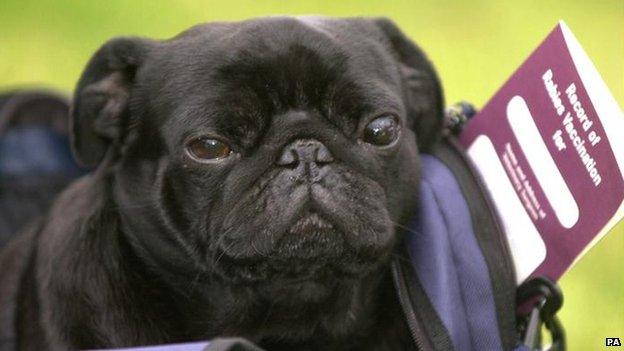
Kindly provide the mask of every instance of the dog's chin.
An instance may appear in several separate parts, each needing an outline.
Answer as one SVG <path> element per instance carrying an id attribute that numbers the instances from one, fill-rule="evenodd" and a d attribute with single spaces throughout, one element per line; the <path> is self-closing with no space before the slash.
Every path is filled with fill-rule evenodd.
<path id="1" fill-rule="evenodd" d="M 252 286 L 262 293 L 270 297 L 281 296 L 289 296 L 290 301 L 301 300 L 312 301 L 326 298 L 338 285 L 359 280 L 377 270 L 389 255 L 390 247 L 380 247 L 366 253 L 358 252 L 349 245 L 348 238 L 337 226 L 316 212 L 308 212 L 298 217 L 279 241 L 271 254 L 239 260 L 227 257 L 219 261 L 219 269 L 221 278 L 230 284 Z"/>
<path id="2" fill-rule="evenodd" d="M 381 265 L 373 262 L 359 262 L 343 260 L 340 264 L 350 266 L 350 270 L 324 262 L 324 258 L 319 257 L 308 264 L 298 262 L 289 264 L 282 262 L 267 261 L 263 262 L 265 267 L 271 267 L 270 274 L 255 271 L 251 272 L 242 266 L 230 270 L 231 274 L 230 278 L 225 280 L 233 287 L 251 289 L 261 297 L 277 305 L 284 305 L 315 304 L 330 300 L 337 293 L 354 286 L 372 272 L 376 271 Z"/>

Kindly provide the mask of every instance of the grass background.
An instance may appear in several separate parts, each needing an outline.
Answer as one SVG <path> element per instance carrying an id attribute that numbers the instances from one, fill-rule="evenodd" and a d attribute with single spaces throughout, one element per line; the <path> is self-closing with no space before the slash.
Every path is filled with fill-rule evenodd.
<path id="1" fill-rule="evenodd" d="M 284 14 L 322 14 L 336 16 L 387 16 L 395 20 L 401 28 L 423 47 L 438 68 L 449 102 L 465 99 L 481 107 L 555 25 L 560 18 L 566 21 L 595 63 L 620 105 L 624 107 L 624 0 L 564 1 L 448 1 L 354 1 L 247 1 L 147 0 L 139 1 L 117 0 L 98 1 L 46 0 L 1 0 L 0 5 L 0 89 L 13 86 L 42 85 L 70 92 L 88 58 L 105 40 L 118 35 L 139 35 L 165 39 L 196 23 L 214 20 L 233 20 L 265 15 Z M 560 315 L 567 330 L 570 350 L 596 350 L 605 348 L 605 337 L 619 336 L 624 341 L 624 224 L 620 224 L 560 281 L 566 300 Z"/>

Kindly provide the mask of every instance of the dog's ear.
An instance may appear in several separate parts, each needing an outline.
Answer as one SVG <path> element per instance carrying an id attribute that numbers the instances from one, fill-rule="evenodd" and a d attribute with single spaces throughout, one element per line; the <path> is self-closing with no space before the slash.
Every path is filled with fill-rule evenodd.
<path id="1" fill-rule="evenodd" d="M 123 37 L 113 39 L 104 44 L 92 57 L 84 70 L 75 90 L 73 104 L 70 115 L 71 140 L 74 153 L 78 161 L 87 166 L 95 166 L 102 160 L 108 149 L 116 143 L 121 135 L 122 120 L 127 112 L 129 99 L 134 82 L 135 73 L 144 61 L 155 42 L 148 39 Z"/>
<path id="2" fill-rule="evenodd" d="M 395 23 L 386 18 L 379 18 L 374 20 L 375 24 L 379 27 L 388 41 L 390 47 L 399 63 L 401 73 L 403 81 L 408 119 L 416 135 L 419 148 L 425 151 L 438 139 L 441 134 L 444 112 L 444 101 L 443 92 L 436 72 L 432 65 L 423 52 L 408 38 L 402 32 Z"/>

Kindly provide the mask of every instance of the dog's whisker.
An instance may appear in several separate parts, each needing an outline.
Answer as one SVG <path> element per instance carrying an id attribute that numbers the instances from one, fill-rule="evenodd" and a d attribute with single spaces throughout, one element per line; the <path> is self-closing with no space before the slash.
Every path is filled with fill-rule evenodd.
<path id="1" fill-rule="evenodd" d="M 410 233 L 417 235 L 421 235 L 422 234 L 418 232 L 412 228 L 409 227 L 401 224 L 397 222 L 390 220 L 391 223 L 397 227 L 398 227 Z"/>
<path id="2" fill-rule="evenodd" d="M 235 241 L 230 242 L 225 248 L 222 249 L 219 255 L 213 263 L 213 265 L 217 266 L 219 262 L 225 255 L 227 250 L 228 250 L 233 247 L 236 243 Z M 222 235 L 220 239 L 220 241 L 223 241 L 225 237 L 225 235 Z M 215 247 L 218 247 L 216 244 Z"/>
<path id="3" fill-rule="evenodd" d="M 258 250 L 254 241 L 253 242 L 253 238 L 251 238 L 250 241 L 250 245 L 254 252 L 258 255 L 265 258 L 269 257 L 268 255 L 263 253 L 259 250 Z"/>
<path id="4" fill-rule="evenodd" d="M 206 272 L 202 270 L 198 270 L 198 271 L 194 278 L 191 282 L 188 287 L 189 293 L 187 297 L 189 299 L 190 299 L 192 294 L 191 294 L 197 286 L 198 286 L 201 279 L 202 275 L 207 274 Z"/>
<path id="5" fill-rule="evenodd" d="M 412 261 L 410 259 L 396 253 L 391 253 L 391 257 L 392 257 L 400 261 L 407 263 L 412 264 Z"/>

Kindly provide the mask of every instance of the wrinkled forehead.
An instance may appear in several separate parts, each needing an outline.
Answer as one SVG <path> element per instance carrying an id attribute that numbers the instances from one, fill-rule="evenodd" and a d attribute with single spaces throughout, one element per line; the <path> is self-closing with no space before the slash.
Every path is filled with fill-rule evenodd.
<path id="1" fill-rule="evenodd" d="M 218 23 L 196 27 L 165 43 L 154 55 L 142 73 L 143 84 L 150 106 L 161 122 L 166 124 L 172 116 L 187 123 L 229 123 L 240 125 L 250 123 L 256 128 L 263 128 L 271 117 L 290 110 L 314 110 L 327 117 L 333 116 L 347 128 L 364 115 L 378 108 L 401 109 L 399 71 L 380 33 L 372 26 L 346 20 L 337 20 L 308 17 L 299 19 L 288 18 L 278 19 L 272 18 L 236 23 Z"/>

